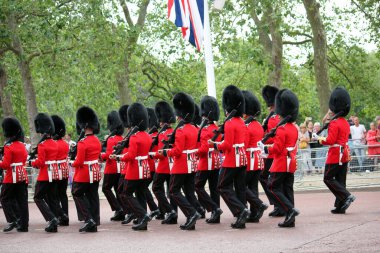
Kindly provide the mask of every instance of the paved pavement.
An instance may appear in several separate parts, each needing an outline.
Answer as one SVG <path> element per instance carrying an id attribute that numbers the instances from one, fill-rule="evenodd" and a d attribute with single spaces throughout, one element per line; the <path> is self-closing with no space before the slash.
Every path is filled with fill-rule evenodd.
<path id="1" fill-rule="evenodd" d="M 80 234 L 78 230 L 82 223 L 76 221 L 76 213 L 74 203 L 70 200 L 70 226 L 59 228 L 59 232 L 55 234 L 48 234 L 43 231 L 45 223 L 35 204 L 30 202 L 30 222 L 29 233 L 21 233 L 13 232 L 6 234 L 0 232 L 0 252 L 91 252 L 149 252 L 160 253 L 179 252 L 183 253 L 192 252 L 379 252 L 380 246 L 379 234 L 380 230 L 380 191 L 367 192 L 366 191 L 354 192 L 357 198 L 345 215 L 333 215 L 329 211 L 333 203 L 333 196 L 329 193 L 296 193 L 295 199 L 297 208 L 302 212 L 297 218 L 296 228 L 284 229 L 276 226 L 283 218 L 269 218 L 266 213 L 259 224 L 247 224 L 247 230 L 232 230 L 229 225 L 234 219 L 222 200 L 222 208 L 224 212 L 222 216 L 222 223 L 218 225 L 208 225 L 202 220 L 198 221 L 195 231 L 180 231 L 177 225 L 161 225 L 159 221 L 154 220 L 149 223 L 148 232 L 138 232 L 132 231 L 130 226 L 123 226 L 116 222 L 110 222 L 109 218 L 112 214 L 105 199 L 101 201 L 101 213 L 102 221 L 97 233 Z M 5 227 L 5 218 L 1 211 L 0 218 L 0 228 Z M 184 222 L 185 218 L 181 213 L 179 223 Z"/>

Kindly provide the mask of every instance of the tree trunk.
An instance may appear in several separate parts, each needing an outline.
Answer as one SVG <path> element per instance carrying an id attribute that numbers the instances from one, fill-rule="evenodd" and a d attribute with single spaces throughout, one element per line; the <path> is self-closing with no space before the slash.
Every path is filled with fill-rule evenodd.
<path id="1" fill-rule="evenodd" d="M 14 116 L 14 113 L 10 96 L 9 94 L 5 89 L 7 85 L 7 76 L 6 71 L 1 62 L 0 65 L 0 95 L 1 105 L 3 112 L 3 117 L 12 116 Z"/>
<path id="2" fill-rule="evenodd" d="M 132 102 L 131 92 L 129 87 L 130 81 L 130 73 L 129 62 L 130 58 L 127 58 L 124 63 L 124 66 L 123 73 L 119 74 L 117 78 L 118 88 L 120 97 L 119 102 L 120 100 L 120 105 L 129 104 L 133 103 Z"/>
<path id="3" fill-rule="evenodd" d="M 314 68 L 315 74 L 316 84 L 320 106 L 320 113 L 321 119 L 329 109 L 328 103 L 331 91 L 329 80 L 328 70 L 327 49 L 327 43 L 325 30 L 320 14 L 319 10 L 320 4 L 315 0 L 302 0 L 307 13 L 307 17 L 311 26 L 313 35 L 312 44 L 313 42 L 314 56 Z"/>
<path id="4" fill-rule="evenodd" d="M 38 141 L 38 137 L 35 130 L 34 122 L 34 118 L 38 113 L 36 100 L 36 96 L 32 80 L 31 72 L 29 64 L 24 53 L 22 45 L 20 40 L 17 34 L 17 25 L 15 17 L 13 13 L 8 17 L 8 25 L 12 35 L 12 45 L 16 53 L 18 60 L 18 67 L 21 74 L 22 79 L 25 98 L 26 100 L 27 116 L 31 141 L 32 144 L 37 144 Z"/>

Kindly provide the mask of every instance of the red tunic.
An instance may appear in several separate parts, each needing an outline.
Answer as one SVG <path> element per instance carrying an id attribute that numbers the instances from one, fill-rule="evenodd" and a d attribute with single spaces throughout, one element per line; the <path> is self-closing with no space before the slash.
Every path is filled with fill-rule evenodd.
<path id="1" fill-rule="evenodd" d="M 367 132 L 366 141 L 367 139 L 368 149 L 368 155 L 379 155 L 380 153 L 380 142 L 376 140 L 380 139 L 378 130 L 370 130 Z"/>
<path id="2" fill-rule="evenodd" d="M 128 163 L 125 176 L 125 179 L 130 180 L 134 180 L 145 179 L 150 177 L 150 173 L 148 159 L 148 155 L 149 151 L 152 141 L 152 139 L 149 134 L 143 131 L 139 131 L 130 137 L 129 144 L 128 153 L 124 154 L 121 160 Z"/>
<path id="3" fill-rule="evenodd" d="M 195 167 L 197 161 L 193 160 L 191 168 L 188 168 L 188 158 L 187 160 L 188 155 L 183 152 L 188 152 L 197 149 L 197 133 L 198 135 L 197 129 L 193 124 L 188 123 L 183 126 L 177 129 L 175 137 L 175 142 L 172 149 L 168 150 L 167 153 L 168 157 L 173 157 L 174 159 L 173 167 L 170 173 L 173 174 L 185 174 L 192 173 L 197 168 Z M 195 156 L 195 153 L 191 154 Z"/>
<path id="4" fill-rule="evenodd" d="M 25 147 L 24 143 L 19 141 L 15 141 L 4 146 L 4 154 L 3 159 L 0 163 L 0 168 L 5 170 L 5 174 L 3 182 L 5 184 L 9 183 L 13 183 L 24 181 L 28 184 L 28 178 L 25 166 L 28 154 Z M 14 173 L 15 173 L 16 178 L 15 182 L 13 182 L 13 177 L 12 172 L 13 168 L 15 169 Z M 22 165 L 16 165 L 20 163 Z"/>
<path id="5" fill-rule="evenodd" d="M 330 145 L 327 157 L 326 164 L 336 164 L 340 162 L 340 150 L 342 146 L 342 155 L 341 162 L 344 163 L 349 161 L 349 157 L 348 146 L 347 144 L 350 132 L 350 128 L 349 124 L 345 118 L 341 117 L 331 121 L 328 127 L 328 135 L 326 141 L 322 141 L 322 145 Z"/>
<path id="6" fill-rule="evenodd" d="M 105 167 L 104 174 L 116 174 L 117 172 L 117 164 L 116 160 L 112 159 L 110 159 L 110 154 L 111 156 L 114 150 L 113 148 L 117 145 L 117 143 L 123 140 L 123 137 L 120 135 L 116 135 L 109 138 L 108 137 L 106 151 L 105 153 L 101 153 L 101 158 L 106 161 Z"/>
<path id="7" fill-rule="evenodd" d="M 296 127 L 293 123 L 287 123 L 277 128 L 276 134 L 274 138 L 274 142 L 272 146 L 268 147 L 268 152 L 273 155 L 273 163 L 269 171 L 273 173 L 276 172 L 288 172 L 293 173 L 296 171 L 297 167 L 296 157 L 297 149 L 298 131 Z"/>
<path id="8" fill-rule="evenodd" d="M 32 162 L 32 167 L 39 169 L 39 174 L 37 180 L 38 181 L 49 181 L 48 170 L 49 163 L 51 163 L 55 162 L 55 166 L 56 164 L 56 160 L 58 152 L 58 146 L 56 142 L 52 139 L 48 139 L 38 144 L 38 153 L 37 158 L 36 160 Z"/>
<path id="9" fill-rule="evenodd" d="M 272 128 L 275 128 L 280 121 L 280 119 L 279 115 L 275 114 L 271 116 L 272 117 L 268 120 L 267 131 L 266 130 L 265 134 L 271 131 Z M 274 142 L 274 138 L 272 137 L 267 140 L 265 144 L 273 144 Z M 266 158 L 274 158 L 273 154 L 268 154 L 268 157 Z"/>
<path id="10" fill-rule="evenodd" d="M 221 167 L 220 154 L 218 150 L 213 150 L 213 148 L 210 148 L 209 145 L 208 140 L 209 140 L 214 136 L 214 132 L 213 131 L 218 129 L 217 125 L 213 123 L 211 124 L 206 126 L 202 129 L 200 143 L 197 154 L 199 158 L 199 160 L 197 170 L 201 171 L 218 169 Z M 221 136 L 220 135 L 216 141 L 220 141 L 221 140 Z"/>
<path id="11" fill-rule="evenodd" d="M 56 141 L 58 150 L 57 153 L 57 159 L 56 157 L 57 163 L 62 172 L 62 179 L 66 179 L 69 177 L 69 173 L 67 159 L 69 151 L 69 146 L 67 142 L 62 139 L 60 139 Z"/>
<path id="12" fill-rule="evenodd" d="M 156 167 L 156 159 L 149 158 L 149 163 L 150 171 L 153 172 L 155 171 Z M 150 152 L 155 153 L 158 151 L 158 147 L 156 144 Z M 158 134 L 158 132 L 155 132 L 151 134 L 150 135 L 153 141 L 153 137 L 154 139 Z"/>
<path id="13" fill-rule="evenodd" d="M 245 142 L 245 147 L 247 151 L 247 171 L 256 170 L 261 170 L 262 168 L 262 161 L 260 157 L 261 152 L 259 148 L 257 148 L 257 141 L 258 143 L 262 139 L 264 135 L 264 131 L 261 125 L 258 121 L 254 120 L 248 124 L 247 127 L 247 132 Z M 251 160 L 255 162 L 252 166 L 251 164 Z"/>
<path id="14" fill-rule="evenodd" d="M 86 137 L 79 141 L 77 145 L 77 155 L 75 160 L 72 166 L 75 167 L 75 171 L 73 181 L 83 183 L 90 183 L 89 167 L 88 162 L 94 162 L 96 167 L 96 161 L 98 161 L 101 150 L 101 143 L 98 138 L 94 135 L 86 135 Z M 100 173 L 94 177 L 94 181 L 100 181 Z"/>
<path id="15" fill-rule="evenodd" d="M 224 140 L 221 144 L 217 144 L 217 149 L 224 153 L 225 158 L 222 165 L 225 168 L 234 168 L 244 166 L 246 166 L 246 152 L 244 147 L 239 148 L 236 145 L 244 144 L 247 129 L 245 124 L 243 120 L 239 117 L 234 117 L 226 122 L 224 126 Z M 240 158 L 237 165 L 236 158 L 236 147 L 240 150 L 238 150 Z"/>
<path id="16" fill-rule="evenodd" d="M 153 157 L 156 159 L 158 159 L 158 165 L 156 169 L 156 173 L 163 174 L 170 174 L 170 171 L 168 158 L 162 155 L 158 154 L 158 152 L 155 153 L 157 154 Z M 173 129 L 172 128 L 168 128 L 167 130 L 159 134 L 158 143 L 157 149 L 160 150 L 162 149 L 164 145 L 162 141 L 163 140 L 167 140 L 169 135 L 173 133 Z"/>

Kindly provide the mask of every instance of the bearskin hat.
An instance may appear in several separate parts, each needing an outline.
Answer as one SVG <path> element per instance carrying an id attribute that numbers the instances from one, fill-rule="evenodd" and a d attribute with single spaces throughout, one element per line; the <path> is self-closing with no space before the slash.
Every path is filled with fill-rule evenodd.
<path id="1" fill-rule="evenodd" d="M 350 96 L 346 89 L 342 87 L 338 87 L 333 90 L 333 91 L 330 97 L 329 104 L 329 106 L 330 110 L 336 114 L 340 112 L 342 112 L 341 116 L 343 117 L 347 116 L 350 110 L 351 105 L 351 101 Z"/>
<path id="2" fill-rule="evenodd" d="M 76 115 L 76 121 L 79 128 L 80 129 L 90 128 L 93 129 L 94 134 L 95 134 L 99 133 L 100 129 L 100 125 L 98 119 L 98 118 L 94 110 L 89 107 L 85 106 L 79 108 Z M 81 132 L 79 131 L 78 135 Z M 78 133 L 78 129 L 77 127 L 77 131 Z"/>
<path id="3" fill-rule="evenodd" d="M 244 112 L 245 108 L 245 104 L 244 97 L 240 89 L 233 85 L 228 85 L 223 91 L 222 103 L 223 105 L 224 110 L 228 113 L 230 113 L 234 108 L 237 112 L 235 116 L 242 116 Z"/>
<path id="4" fill-rule="evenodd" d="M 290 122 L 295 122 L 298 116 L 299 106 L 299 102 L 297 96 L 291 91 L 287 89 L 281 89 L 277 94 L 275 98 L 275 112 L 284 118 L 289 115 L 291 117 L 289 121 Z"/>
<path id="5" fill-rule="evenodd" d="M 148 113 L 146 107 L 139 103 L 132 103 L 128 108 L 127 114 L 128 116 L 128 121 L 131 127 L 138 126 L 139 131 L 145 131 L 148 127 L 149 120 L 148 119 Z"/>
<path id="6" fill-rule="evenodd" d="M 121 120 L 117 111 L 111 111 L 107 116 L 107 129 L 112 132 L 114 132 L 115 135 L 122 135 L 124 131 L 124 128 Z"/>
<path id="7" fill-rule="evenodd" d="M 198 105 L 196 103 L 195 106 L 195 110 L 194 114 L 193 121 L 192 121 L 194 124 L 199 126 L 202 122 L 202 118 L 200 114 L 200 109 Z"/>
<path id="8" fill-rule="evenodd" d="M 187 123 L 191 123 L 194 116 L 195 110 L 195 105 L 192 97 L 186 93 L 180 92 L 175 95 L 173 99 L 173 103 L 176 115 L 181 118 Z"/>
<path id="9" fill-rule="evenodd" d="M 38 113 L 35 118 L 34 121 L 35 126 L 36 130 L 37 133 L 53 135 L 55 131 L 54 124 L 52 119 L 48 114 L 44 113 Z"/>
<path id="10" fill-rule="evenodd" d="M 216 99 L 217 98 L 215 98 L 211 96 L 204 96 L 201 100 L 201 116 L 206 117 L 210 120 L 213 121 L 218 121 L 220 116 L 220 111 L 218 103 Z"/>
<path id="11" fill-rule="evenodd" d="M 16 140 L 22 141 L 24 135 L 22 127 L 20 123 L 16 118 L 10 117 L 6 117 L 2 122 L 2 127 L 4 135 L 7 138 L 12 138 L 12 137 Z"/>
<path id="12" fill-rule="evenodd" d="M 249 91 L 243 90 L 245 91 L 242 91 L 245 101 L 245 114 L 253 116 L 259 116 L 261 111 L 261 106 L 259 101 L 257 97 Z"/>
<path id="13" fill-rule="evenodd" d="M 129 105 L 122 105 L 119 109 L 119 116 L 122 122 L 124 128 L 129 128 L 130 126 L 129 122 L 128 121 L 127 110 L 128 112 Z"/>
<path id="14" fill-rule="evenodd" d="M 159 101 L 161 102 L 156 103 L 155 108 L 155 112 L 159 122 L 164 123 L 170 124 L 171 123 L 175 123 L 175 117 L 173 109 L 168 103 L 164 101 Z"/>
<path id="15" fill-rule="evenodd" d="M 54 135 L 59 138 L 63 138 L 65 136 L 66 132 L 66 128 L 65 123 L 63 119 L 57 115 L 52 115 L 51 117 L 53 121 L 55 129 L 55 131 Z"/>
<path id="16" fill-rule="evenodd" d="M 264 99 L 267 105 L 267 107 L 273 106 L 275 103 L 275 99 L 276 95 L 279 90 L 277 87 L 273 86 L 271 86 L 267 85 L 263 87 L 262 92 L 262 96 Z"/>
<path id="17" fill-rule="evenodd" d="M 148 113 L 149 127 L 149 129 L 151 129 L 155 126 L 158 130 L 159 126 L 159 123 L 154 109 L 152 108 L 146 108 Z"/>

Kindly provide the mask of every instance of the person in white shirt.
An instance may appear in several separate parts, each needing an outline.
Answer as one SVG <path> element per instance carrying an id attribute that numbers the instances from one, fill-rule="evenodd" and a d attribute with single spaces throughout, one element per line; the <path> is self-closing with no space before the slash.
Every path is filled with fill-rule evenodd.
<path id="1" fill-rule="evenodd" d="M 30 153 L 31 145 L 31 144 L 29 136 L 25 136 L 25 147 L 28 153 Z"/>
<path id="2" fill-rule="evenodd" d="M 358 117 L 353 118 L 354 123 L 355 124 L 350 127 L 351 138 L 353 142 L 353 151 L 358 161 L 360 169 L 363 170 L 363 162 L 365 158 L 365 148 L 364 150 L 366 131 L 364 125 L 360 124 L 359 125 L 359 121 Z"/>

